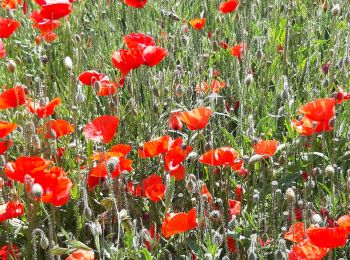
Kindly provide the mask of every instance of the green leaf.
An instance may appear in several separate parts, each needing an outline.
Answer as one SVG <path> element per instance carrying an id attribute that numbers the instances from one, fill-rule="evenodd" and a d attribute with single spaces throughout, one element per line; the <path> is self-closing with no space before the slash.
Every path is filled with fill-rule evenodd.
<path id="1" fill-rule="evenodd" d="M 200 257 L 202 255 L 202 251 L 200 247 L 196 242 L 189 238 L 185 238 L 187 239 L 185 241 L 189 248 L 193 251 L 196 256 Z"/>
<path id="2" fill-rule="evenodd" d="M 144 255 L 146 259 L 147 260 L 152 260 L 153 258 L 150 253 L 145 247 L 144 249 L 143 247 L 142 252 Z"/>
<path id="3" fill-rule="evenodd" d="M 67 243 L 69 246 L 74 248 L 77 249 L 92 250 L 91 248 L 87 246 L 83 243 L 77 240 L 72 240 Z"/>
<path id="4" fill-rule="evenodd" d="M 69 250 L 68 248 L 63 248 L 56 246 L 50 250 L 49 251 L 50 254 L 55 256 L 64 255 L 62 254 L 66 254 L 70 251 Z"/>

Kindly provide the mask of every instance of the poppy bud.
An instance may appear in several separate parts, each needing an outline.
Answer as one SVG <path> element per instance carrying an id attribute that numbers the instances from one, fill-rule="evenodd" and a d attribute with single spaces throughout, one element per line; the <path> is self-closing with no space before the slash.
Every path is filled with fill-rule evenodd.
<path id="1" fill-rule="evenodd" d="M 41 185 L 37 183 L 33 184 L 31 191 L 32 194 L 36 197 L 41 197 L 43 194 L 43 189 Z"/>
<path id="2" fill-rule="evenodd" d="M 258 203 L 260 198 L 260 195 L 257 193 L 256 192 L 253 196 L 253 201 L 254 203 Z"/>
<path id="3" fill-rule="evenodd" d="M 252 74 L 248 74 L 245 79 L 244 81 L 245 85 L 249 86 L 253 81 L 254 79 Z"/>
<path id="4" fill-rule="evenodd" d="M 66 58 L 65 56 L 64 63 L 65 67 L 70 71 L 71 71 L 73 66 L 71 58 L 68 56 Z"/>
<path id="5" fill-rule="evenodd" d="M 220 211 L 216 210 L 214 210 L 210 212 L 210 219 L 217 222 L 220 221 Z"/>
<path id="6" fill-rule="evenodd" d="M 40 59 L 43 64 L 49 63 L 48 62 L 49 60 L 47 56 L 45 55 L 43 55 Z"/>
<path id="7" fill-rule="evenodd" d="M 206 253 L 204 256 L 204 260 L 212 260 L 213 258 L 211 254 L 212 253 Z"/>
<path id="8" fill-rule="evenodd" d="M 15 61 L 11 60 L 10 59 L 7 63 L 7 68 L 9 72 L 14 73 L 16 70 L 16 65 Z"/>
<path id="9" fill-rule="evenodd" d="M 276 190 L 277 186 L 278 186 L 278 182 L 277 181 L 273 181 L 271 182 L 272 190 Z"/>
<path id="10" fill-rule="evenodd" d="M 258 50 L 256 53 L 256 56 L 258 60 L 261 60 L 263 58 L 264 54 L 262 50 Z"/>
<path id="11" fill-rule="evenodd" d="M 295 193 L 293 189 L 292 188 L 288 188 L 286 191 L 285 195 L 285 199 L 290 203 L 292 203 L 295 199 L 296 195 L 295 197 Z"/>
<path id="12" fill-rule="evenodd" d="M 322 223 L 323 220 L 322 219 L 321 215 L 317 214 L 312 214 L 312 219 L 313 223 L 318 224 Z"/>
<path id="13" fill-rule="evenodd" d="M 281 155 L 278 159 L 279 166 L 280 164 L 281 166 L 285 164 L 286 162 L 286 153 L 284 150 Z"/>
<path id="14" fill-rule="evenodd" d="M 91 209 L 88 207 L 86 207 L 83 212 L 83 213 L 87 220 L 88 218 L 88 220 L 91 219 L 92 213 Z"/>
<path id="15" fill-rule="evenodd" d="M 303 209 L 302 208 L 304 207 L 304 203 L 303 200 L 299 200 L 298 203 L 299 208 Z"/>
<path id="16" fill-rule="evenodd" d="M 348 56 L 345 57 L 343 62 L 345 67 L 348 67 L 350 64 L 350 57 Z"/>
<path id="17" fill-rule="evenodd" d="M 32 134 L 31 140 L 32 146 L 37 149 L 40 149 L 41 147 L 41 142 L 38 136 L 39 135 L 34 134 L 33 136 Z"/>
<path id="18" fill-rule="evenodd" d="M 183 87 L 179 84 L 178 84 L 175 89 L 175 93 L 176 97 L 180 98 L 181 96 L 182 98 L 183 92 Z"/>
<path id="19" fill-rule="evenodd" d="M 335 16 L 337 16 L 340 12 L 341 9 L 339 4 L 336 4 L 336 6 L 335 4 L 331 10 L 331 13 Z"/>
<path id="20" fill-rule="evenodd" d="M 328 165 L 325 169 L 325 174 L 328 176 L 330 176 L 334 175 L 335 171 L 334 167 L 330 165 Z"/>
<path id="21" fill-rule="evenodd" d="M 40 245 L 44 250 L 48 248 L 49 244 L 49 241 L 47 237 L 46 236 L 42 236 L 40 240 Z"/>
<path id="22" fill-rule="evenodd" d="M 158 88 L 154 87 L 155 88 L 152 88 L 153 95 L 156 97 L 159 97 L 160 95 Z"/>
<path id="23" fill-rule="evenodd" d="M 315 181 L 314 181 L 310 179 L 309 181 L 308 179 L 307 185 L 310 189 L 314 189 L 315 187 Z"/>
<path id="24" fill-rule="evenodd" d="M 196 182 L 196 181 L 190 178 L 189 178 L 186 183 L 186 187 L 187 189 L 190 193 L 194 193 L 195 192 L 197 187 Z"/>

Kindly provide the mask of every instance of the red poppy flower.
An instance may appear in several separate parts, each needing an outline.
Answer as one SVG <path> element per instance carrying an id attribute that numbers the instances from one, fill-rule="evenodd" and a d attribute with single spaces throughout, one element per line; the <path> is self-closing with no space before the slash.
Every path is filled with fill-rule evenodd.
<path id="1" fill-rule="evenodd" d="M 239 155 L 237 151 L 230 147 L 219 147 L 221 148 L 213 149 L 200 156 L 199 161 L 200 162 L 208 165 L 215 166 L 228 166 L 236 170 L 240 169 L 243 163 L 243 160 L 239 159 Z"/>
<path id="2" fill-rule="evenodd" d="M 51 163 L 51 161 L 46 160 L 40 157 L 18 157 L 15 162 L 12 161 L 5 164 L 4 171 L 7 177 L 13 180 L 19 181 L 19 182 L 23 183 L 24 181 L 25 176 L 28 175 L 33 178 L 35 178 L 41 174 Z"/>
<path id="3" fill-rule="evenodd" d="M 153 157 L 166 152 L 169 150 L 169 146 L 170 136 L 162 136 L 144 143 L 143 146 L 138 149 L 138 153 L 141 158 L 148 158 Z"/>
<path id="4" fill-rule="evenodd" d="M 155 42 L 153 38 L 153 37 L 145 35 L 141 33 L 132 33 L 129 35 L 127 35 L 123 37 L 123 39 L 125 43 L 128 47 L 130 49 L 137 48 L 141 48 L 139 49 L 143 50 L 148 46 L 155 46 Z"/>
<path id="5" fill-rule="evenodd" d="M 144 196 L 155 202 L 159 201 L 164 198 L 166 187 L 167 186 L 162 183 L 162 179 L 161 177 L 154 174 L 152 174 L 142 181 L 143 185 L 143 196 Z"/>
<path id="6" fill-rule="evenodd" d="M 182 140 L 181 138 L 177 138 L 176 140 L 170 142 L 169 149 L 165 154 L 164 157 L 164 169 L 170 173 L 170 176 L 174 176 L 176 180 L 182 180 L 185 176 L 185 168 L 182 164 L 183 161 L 187 158 L 188 154 L 192 151 L 192 147 L 190 146 L 189 146 L 185 149 L 182 148 Z"/>
<path id="7" fill-rule="evenodd" d="M 56 106 L 59 106 L 57 105 L 61 104 L 61 99 L 57 97 L 58 98 L 55 98 L 51 101 L 45 106 L 39 106 L 41 105 L 35 102 L 34 101 L 33 103 L 31 99 L 27 98 L 27 107 L 30 111 L 32 113 L 37 115 L 41 118 L 45 118 L 53 114 L 54 114 Z"/>
<path id="8" fill-rule="evenodd" d="M 139 67 L 144 63 L 144 59 L 141 50 L 138 48 L 132 48 L 134 49 L 126 50 L 119 50 L 115 51 L 112 55 L 112 62 L 115 67 L 120 71 L 122 75 L 126 76 L 130 71 Z"/>
<path id="9" fill-rule="evenodd" d="M 47 139 L 51 138 L 56 139 L 61 137 L 62 136 L 68 135 L 74 132 L 74 128 L 70 123 L 65 120 L 59 119 L 55 120 L 50 120 L 47 122 L 46 123 L 46 132 L 44 137 Z"/>
<path id="10" fill-rule="evenodd" d="M 93 168 L 90 171 L 88 175 L 88 180 L 87 180 L 89 188 L 89 190 L 93 190 L 96 186 L 104 181 L 104 180 L 108 175 L 107 167 L 105 161 L 102 161 Z M 116 166 L 115 171 L 111 172 L 111 176 L 114 178 L 118 177 L 123 171 L 130 172 L 133 170 L 132 165 L 133 161 L 122 157 L 119 157 L 119 162 Z"/>
<path id="11" fill-rule="evenodd" d="M 350 99 L 350 93 L 344 92 L 344 90 L 340 87 L 338 87 L 338 92 L 335 93 L 335 98 L 334 96 L 336 103 L 337 104 L 341 104 L 341 103 Z"/>
<path id="12" fill-rule="evenodd" d="M 5 91 L 0 94 L 0 110 L 3 109 L 14 108 L 25 104 L 26 101 L 25 94 L 26 96 L 25 89 L 23 86 L 16 86 L 16 87 L 9 89 Z"/>
<path id="13" fill-rule="evenodd" d="M 209 86 L 208 82 L 200 82 L 202 83 L 198 86 L 196 86 L 195 91 L 198 93 L 202 93 L 206 94 L 209 90 L 209 88 L 212 92 L 213 93 L 219 93 L 221 89 L 225 87 L 226 83 L 222 81 L 223 82 L 216 81 L 218 80 L 213 80 L 210 86 Z"/>
<path id="14" fill-rule="evenodd" d="M 11 140 L 8 140 L 0 142 L 0 155 L 4 153 L 10 148 L 12 147 L 13 143 L 13 141 Z"/>
<path id="15" fill-rule="evenodd" d="M 3 138 L 8 135 L 14 130 L 17 128 L 17 124 L 9 122 L 1 121 L 0 122 L 0 138 Z"/>
<path id="16" fill-rule="evenodd" d="M 309 240 L 304 240 L 304 241 L 297 244 L 293 246 L 291 251 L 289 253 L 289 260 L 322 260 L 327 254 L 329 250 L 328 248 L 321 248 L 311 244 Z"/>
<path id="17" fill-rule="evenodd" d="M 126 188 L 127 192 L 131 193 L 133 196 L 140 197 L 142 196 L 142 188 L 140 184 L 133 185 L 135 184 L 131 181 L 129 181 L 126 186 Z"/>
<path id="18" fill-rule="evenodd" d="M 212 112 L 211 108 L 207 107 L 201 107 L 195 109 L 191 111 L 181 112 L 180 117 L 181 121 L 186 124 L 188 128 L 192 131 L 194 130 L 198 130 L 202 129 L 206 127 L 212 114 Z"/>
<path id="19" fill-rule="evenodd" d="M 167 54 L 167 50 L 161 47 L 157 46 L 147 46 L 143 51 L 144 64 L 151 67 L 156 65 L 162 61 L 163 59 Z"/>
<path id="20" fill-rule="evenodd" d="M 19 252 L 18 247 L 16 244 L 8 244 L 0 248 L 0 259 L 5 260 L 19 260 L 19 255 L 18 257 Z M 8 258 L 9 257 L 11 258 Z"/>
<path id="21" fill-rule="evenodd" d="M 225 14 L 235 11 L 238 5 L 238 1 L 236 0 L 229 0 L 220 4 L 219 9 L 223 14 Z"/>
<path id="22" fill-rule="evenodd" d="M 254 150 L 255 154 L 262 155 L 263 155 L 264 158 L 268 158 L 274 155 L 276 155 L 275 154 L 277 150 L 278 142 L 274 140 L 261 140 L 261 139 L 255 144 L 254 145 Z"/>
<path id="23" fill-rule="evenodd" d="M 47 43 L 51 43 L 52 42 L 58 38 L 57 34 L 52 32 L 47 33 L 43 34 L 42 34 L 36 37 L 35 42 L 37 45 L 40 44 L 41 40 L 43 40 Z"/>
<path id="24" fill-rule="evenodd" d="M 236 216 L 240 214 L 241 208 L 241 202 L 236 200 L 232 200 L 230 199 L 228 200 L 229 204 L 229 210 L 228 208 L 230 219 L 232 219 L 232 216 Z"/>
<path id="25" fill-rule="evenodd" d="M 84 127 L 83 132 L 84 135 L 87 140 L 91 140 L 95 142 L 103 142 L 108 144 L 112 140 L 119 125 L 119 119 L 114 116 L 104 115 L 99 117 L 98 117 L 93 120 Z"/>
<path id="26" fill-rule="evenodd" d="M 205 195 L 207 198 L 208 203 L 210 203 L 212 199 L 212 195 L 211 194 L 208 190 L 206 184 L 203 184 L 201 188 L 200 193 L 201 196 Z"/>
<path id="27" fill-rule="evenodd" d="M 91 250 L 79 249 L 70 254 L 66 259 L 67 260 L 94 260 L 95 258 L 93 250 Z"/>
<path id="28" fill-rule="evenodd" d="M 173 112 L 170 116 L 170 117 L 168 121 L 168 127 L 173 130 L 181 131 L 182 130 L 183 124 L 181 120 L 180 119 L 180 112 Z"/>
<path id="29" fill-rule="evenodd" d="M 2 1 L 1 5 L 3 9 L 16 9 L 19 4 L 21 4 L 21 0 L 2 0 Z"/>
<path id="30" fill-rule="evenodd" d="M 341 217 L 337 220 L 338 225 L 342 227 L 347 228 L 348 232 L 350 232 L 350 215 L 345 215 Z"/>
<path id="31" fill-rule="evenodd" d="M 148 0 L 124 0 L 124 3 L 129 6 L 136 8 L 143 8 L 145 4 L 146 4 Z"/>
<path id="32" fill-rule="evenodd" d="M 299 108 L 299 112 L 303 114 L 308 118 L 314 121 L 327 121 L 327 122 L 334 117 L 335 113 L 335 105 L 336 103 L 334 98 L 325 98 L 323 99 L 317 99 L 304 105 Z"/>
<path id="33" fill-rule="evenodd" d="M 107 76 L 94 70 L 89 70 L 91 71 L 86 71 L 80 74 L 78 77 L 79 80 L 82 84 L 92 86 L 97 81 L 101 82 L 108 81 L 109 79 Z"/>
<path id="34" fill-rule="evenodd" d="M 14 201 L 12 201 L 5 204 L 0 205 L 0 223 L 7 220 L 21 216 L 24 212 L 24 206 L 22 203 Z"/>
<path id="35" fill-rule="evenodd" d="M 329 122 L 325 121 L 313 121 L 306 117 L 301 118 L 303 119 L 297 120 L 292 120 L 292 122 L 293 126 L 298 133 L 305 136 L 309 136 L 314 134 L 317 133 L 324 132 L 328 132 L 333 130 L 333 127 L 330 126 Z"/>
<path id="36" fill-rule="evenodd" d="M 55 206 L 61 206 L 65 205 L 68 201 L 70 197 L 70 193 L 73 186 L 72 181 L 66 177 L 66 173 L 61 168 L 54 166 L 48 170 L 43 172 L 32 180 L 34 184 L 39 184 L 43 189 L 43 194 L 40 199 L 44 202 L 53 204 Z"/>
<path id="37" fill-rule="evenodd" d="M 51 20 L 56 20 L 69 15 L 72 11 L 72 7 L 71 3 L 64 1 L 55 1 L 55 2 L 42 5 L 41 6 L 40 14 L 45 18 Z"/>
<path id="38" fill-rule="evenodd" d="M 199 30 L 203 28 L 206 22 L 206 18 L 197 18 L 195 19 L 191 19 L 189 22 L 192 27 L 196 30 Z"/>
<path id="39" fill-rule="evenodd" d="M 33 28 L 38 28 L 41 33 L 42 36 L 52 33 L 60 24 L 60 22 L 56 20 L 52 20 L 44 18 L 39 10 L 34 10 L 30 16 L 31 19 L 34 23 Z"/>
<path id="40" fill-rule="evenodd" d="M 103 152 L 95 154 L 91 156 L 91 160 L 98 160 L 101 162 L 105 160 L 107 160 L 107 161 L 112 157 L 118 157 L 118 158 L 126 156 L 132 149 L 133 148 L 129 145 L 123 144 L 119 144 L 112 146 L 109 152 Z"/>
<path id="41" fill-rule="evenodd" d="M 306 236 L 306 232 L 304 227 L 304 223 L 300 222 L 295 222 L 284 235 L 284 239 L 294 242 L 298 243 L 303 241 L 304 240 Z"/>
<path id="42" fill-rule="evenodd" d="M 230 236 L 227 236 L 227 243 L 229 251 L 233 254 L 236 253 L 237 249 L 236 247 L 236 243 L 235 239 Z"/>
<path id="43" fill-rule="evenodd" d="M 309 227 L 307 230 L 307 234 L 309 238 L 311 244 L 312 244 L 318 247 L 327 248 L 332 248 L 341 247 L 345 246 L 347 240 L 348 234 L 347 229 L 343 227 L 330 228 L 328 227 Z"/>
<path id="44" fill-rule="evenodd" d="M 196 209 L 194 208 L 187 213 L 182 212 L 180 213 L 167 213 L 164 220 L 162 224 L 161 230 L 162 234 L 165 238 L 168 238 L 176 234 L 182 233 L 193 229 L 197 228 Z"/>
<path id="45" fill-rule="evenodd" d="M 71 3 L 75 0 L 35 0 L 36 3 L 41 6 L 50 4 L 61 3 Z"/>
<path id="46" fill-rule="evenodd" d="M 0 38 L 8 38 L 20 27 L 20 23 L 17 21 L 11 19 L 7 19 L 2 17 L 0 19 Z"/>
<path id="47" fill-rule="evenodd" d="M 3 43 L 1 39 L 0 40 L 0 59 L 1 59 L 5 58 L 6 54 L 6 50 Z"/>
<path id="48" fill-rule="evenodd" d="M 236 57 L 240 60 L 243 56 L 246 48 L 245 44 L 241 43 L 242 44 L 236 45 L 230 49 L 230 52 L 232 56 Z"/>

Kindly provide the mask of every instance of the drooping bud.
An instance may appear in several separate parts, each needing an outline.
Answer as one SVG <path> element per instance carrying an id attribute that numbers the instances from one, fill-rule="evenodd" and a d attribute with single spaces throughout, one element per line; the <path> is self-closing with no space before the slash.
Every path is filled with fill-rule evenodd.
<path id="1" fill-rule="evenodd" d="M 65 56 L 64 63 L 65 67 L 70 71 L 71 71 L 73 66 L 71 58 L 68 56 L 66 58 Z"/>

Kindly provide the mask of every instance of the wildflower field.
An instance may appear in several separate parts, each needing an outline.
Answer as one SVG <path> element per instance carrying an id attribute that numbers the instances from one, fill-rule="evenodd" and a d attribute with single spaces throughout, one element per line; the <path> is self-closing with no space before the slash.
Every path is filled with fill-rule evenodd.
<path id="1" fill-rule="evenodd" d="M 0 259 L 83 259 L 189 259 L 278 259 L 350 259 L 350 79 L 350 0 L 26 0 L 1 0 L 0 37 Z"/>

